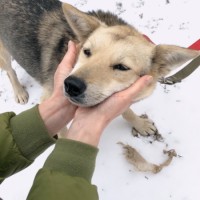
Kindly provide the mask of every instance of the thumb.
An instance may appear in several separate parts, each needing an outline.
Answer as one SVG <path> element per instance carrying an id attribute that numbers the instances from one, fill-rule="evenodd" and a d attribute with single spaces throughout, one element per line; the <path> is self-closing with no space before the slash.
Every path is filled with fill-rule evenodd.
<path id="1" fill-rule="evenodd" d="M 132 95 L 136 94 L 136 95 L 140 92 L 146 87 L 153 81 L 153 77 L 149 75 L 146 75 L 142 77 L 135 82 L 130 88 L 130 92 Z"/>
<path id="2" fill-rule="evenodd" d="M 58 67 L 58 71 L 63 74 L 65 74 L 65 76 L 68 76 L 75 64 L 77 56 L 77 49 L 75 43 L 71 41 L 69 41 L 68 44 L 68 49 L 67 53 L 66 53 Z"/>
<path id="3" fill-rule="evenodd" d="M 68 50 L 61 62 L 60 64 L 59 64 L 54 76 L 54 89 L 59 88 L 63 86 L 63 82 L 65 79 L 70 73 L 75 64 L 77 55 L 77 49 L 75 43 L 71 41 L 69 41 L 68 46 Z"/>
<path id="4" fill-rule="evenodd" d="M 147 87 L 149 85 L 150 85 L 153 80 L 153 77 L 149 75 L 146 75 L 144 76 L 139 79 L 133 84 L 128 88 L 126 90 L 122 91 L 123 95 L 133 98 L 135 98 L 139 93 L 143 91 L 143 89 Z"/>
<path id="5" fill-rule="evenodd" d="M 61 63 L 62 64 L 66 66 L 67 67 L 72 68 L 74 65 L 76 61 L 77 53 L 77 51 L 75 43 L 70 40 L 68 43 L 68 50 L 63 59 Z"/>

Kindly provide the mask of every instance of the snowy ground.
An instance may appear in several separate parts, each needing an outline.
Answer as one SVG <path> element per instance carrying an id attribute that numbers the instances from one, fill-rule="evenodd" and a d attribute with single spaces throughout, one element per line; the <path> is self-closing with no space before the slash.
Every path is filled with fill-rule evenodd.
<path id="1" fill-rule="evenodd" d="M 99 146 L 100 151 L 97 160 L 96 168 L 92 182 L 98 186 L 100 200 L 191 200 L 200 199 L 200 158 L 198 154 L 200 147 L 198 139 L 200 139 L 199 126 L 200 117 L 199 113 L 200 91 L 198 88 L 200 72 L 200 68 L 189 77 L 182 82 L 173 86 L 166 86 L 158 84 L 157 88 L 152 96 L 147 99 L 132 106 L 133 110 L 140 114 L 146 113 L 153 120 L 165 139 L 164 142 L 159 142 L 149 143 L 147 139 L 143 138 L 133 138 L 131 135 L 131 129 L 125 121 L 120 117 L 113 121 L 105 131 Z M 122 0 L 97 1 L 87 0 L 69 0 L 68 2 L 85 11 L 100 9 L 111 11 L 119 15 L 149 37 L 156 43 L 174 44 L 187 47 L 200 38 L 200 31 L 199 24 L 200 14 L 199 9 L 200 5 L 199 0 Z M 13 98 L 12 90 L 5 72 L 0 72 L 0 112 L 11 111 L 18 113 L 36 104 L 39 100 L 41 89 L 39 85 L 31 78 L 14 62 L 13 65 L 16 70 L 20 80 L 26 87 L 30 95 L 30 99 L 28 105 L 20 105 L 16 104 Z M 53 147 L 51 147 L 42 155 L 36 160 L 34 164 L 25 170 L 7 179 L 0 187 L 0 197 L 4 200 L 25 200 L 32 183 L 34 177 L 39 168 L 43 165 L 45 159 L 51 151 Z M 165 158 L 161 151 L 168 145 L 168 149 L 174 148 L 179 156 L 173 160 L 172 164 L 157 174 L 137 172 L 124 158 L 121 146 L 117 144 L 118 140 L 133 146 L 148 160 L 158 164 Z"/>

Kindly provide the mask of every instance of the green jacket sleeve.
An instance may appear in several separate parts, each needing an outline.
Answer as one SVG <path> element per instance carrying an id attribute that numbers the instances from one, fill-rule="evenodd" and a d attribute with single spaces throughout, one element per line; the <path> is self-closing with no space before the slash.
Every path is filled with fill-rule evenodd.
<path id="1" fill-rule="evenodd" d="M 38 155 L 39 155 L 51 145 L 54 144 L 54 139 L 50 138 L 41 118 L 38 110 L 38 106 L 33 107 L 33 108 L 21 113 L 18 116 L 11 112 L 0 114 L 0 183 L 6 178 L 23 169 L 30 165 Z"/>
<path id="2" fill-rule="evenodd" d="M 91 184 L 91 179 L 93 174 L 95 163 L 96 157 L 98 150 L 94 147 L 83 143 L 65 139 L 58 139 L 56 143 L 55 148 L 46 161 L 43 167 L 37 174 L 32 187 L 28 196 L 27 200 L 67 200 L 97 200 L 98 198 L 97 187 Z"/>
<path id="3" fill-rule="evenodd" d="M 97 200 L 98 198 L 97 187 L 91 184 L 91 180 L 94 170 L 95 162 L 98 149 L 92 146 L 83 143 L 65 139 L 58 139 L 54 149 L 47 159 L 42 169 L 40 169 L 36 176 L 32 187 L 26 200 L 62 200 L 66 199 L 71 200 Z M 37 106 L 16 116 L 13 112 L 0 114 L 0 183 L 6 178 L 30 165 L 38 155 L 56 141 L 49 137 L 48 133 L 38 111 L 38 107 Z"/>

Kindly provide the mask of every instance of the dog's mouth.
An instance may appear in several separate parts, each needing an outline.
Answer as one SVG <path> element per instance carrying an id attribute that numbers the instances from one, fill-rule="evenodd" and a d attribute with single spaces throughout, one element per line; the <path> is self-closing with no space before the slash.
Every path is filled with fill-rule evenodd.
<path id="1" fill-rule="evenodd" d="M 86 97 L 86 95 L 84 94 L 77 96 L 71 96 L 67 93 L 66 92 L 64 93 L 67 98 L 72 104 L 82 107 L 91 107 L 96 105 L 102 102 L 105 98 L 103 99 L 101 99 L 103 98 L 99 99 L 94 98 Z"/>
<path id="2" fill-rule="evenodd" d="M 64 82 L 64 93 L 65 95 L 72 104 L 83 107 L 89 107 L 94 106 L 102 102 L 109 97 L 114 93 L 122 90 L 130 86 L 131 83 L 126 84 L 128 85 L 121 84 L 123 85 L 118 85 L 114 87 L 110 87 L 110 89 L 108 84 L 106 88 L 106 89 L 103 90 L 103 88 L 101 84 L 87 84 L 86 81 L 73 75 L 67 77 Z M 108 89 L 109 87 L 109 91 Z"/>
<path id="3" fill-rule="evenodd" d="M 81 95 L 76 97 L 70 96 L 69 95 L 69 94 L 65 92 L 65 95 L 70 102 L 75 105 L 83 107 L 86 107 L 93 106 L 91 105 L 86 102 L 85 101 L 85 97 L 84 99 L 85 95 Z"/>

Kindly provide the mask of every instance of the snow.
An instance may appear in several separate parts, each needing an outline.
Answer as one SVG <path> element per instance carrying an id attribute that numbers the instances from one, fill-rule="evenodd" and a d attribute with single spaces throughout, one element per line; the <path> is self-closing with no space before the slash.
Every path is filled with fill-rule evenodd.
<path id="1" fill-rule="evenodd" d="M 98 186 L 100 200 L 162 200 L 191 200 L 200 199 L 200 158 L 197 153 L 200 149 L 199 141 L 200 137 L 199 125 L 200 117 L 199 113 L 200 91 L 198 87 L 200 72 L 200 68 L 179 84 L 168 86 L 158 84 L 156 89 L 150 97 L 132 106 L 133 110 L 139 114 L 146 113 L 155 123 L 160 132 L 164 138 L 164 142 L 153 142 L 152 144 L 145 138 L 140 137 L 136 138 L 131 135 L 131 127 L 120 117 L 114 120 L 105 130 L 99 146 L 99 153 L 97 159 L 95 172 L 93 178 L 93 183 Z M 84 11 L 100 9 L 104 10 L 108 10 L 117 14 L 125 20 L 133 25 L 141 32 L 147 35 L 157 44 L 161 43 L 166 44 L 174 44 L 187 47 L 197 40 L 200 36 L 199 20 L 200 16 L 199 7 L 200 5 L 199 0 L 154 0 L 150 1 L 144 0 L 111 0 L 107 1 L 77 0 L 66 1 Z M 39 102 L 41 91 L 40 86 L 14 61 L 13 66 L 16 71 L 20 81 L 28 90 L 30 97 L 28 104 L 24 105 L 17 104 L 14 100 L 11 86 L 5 72 L 0 72 L 0 112 L 12 111 L 19 113 L 31 107 Z M 47 151 L 40 156 L 32 165 L 23 171 L 7 179 L 0 187 L 0 197 L 6 200 L 25 200 L 33 181 L 35 175 L 53 148 L 51 146 Z M 178 155 L 169 166 L 165 168 L 158 174 L 145 173 L 136 171 L 131 164 L 126 161 L 121 146 L 116 143 L 120 141 L 133 146 L 149 161 L 159 164 L 164 160 L 163 149 L 175 149 Z"/>

